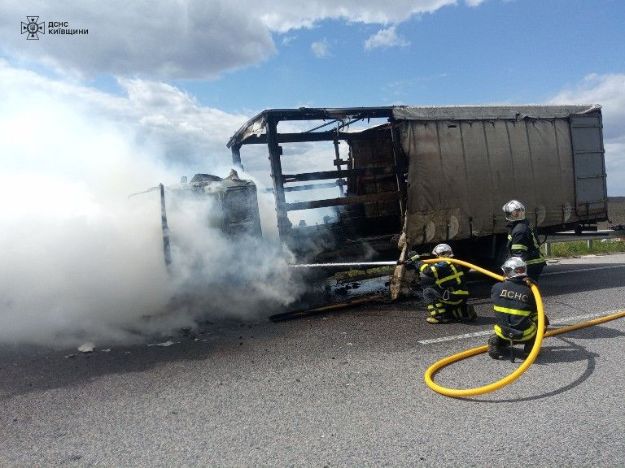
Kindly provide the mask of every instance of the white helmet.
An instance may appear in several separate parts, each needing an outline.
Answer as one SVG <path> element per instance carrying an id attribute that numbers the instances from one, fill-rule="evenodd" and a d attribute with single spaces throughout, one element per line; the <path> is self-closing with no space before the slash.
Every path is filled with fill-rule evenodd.
<path id="1" fill-rule="evenodd" d="M 521 258 L 517 257 L 511 257 L 503 264 L 501 268 L 506 278 L 510 278 L 523 277 L 527 276 L 527 266 L 525 262 Z"/>
<path id="2" fill-rule="evenodd" d="M 511 221 L 517 221 L 525 219 L 525 207 L 520 201 L 516 200 L 509 200 L 502 208 L 505 214 L 506 220 Z"/>
<path id="3" fill-rule="evenodd" d="M 448 244 L 442 243 L 435 246 L 432 252 L 432 254 L 438 257 L 453 257 L 453 253 L 452 249 Z"/>

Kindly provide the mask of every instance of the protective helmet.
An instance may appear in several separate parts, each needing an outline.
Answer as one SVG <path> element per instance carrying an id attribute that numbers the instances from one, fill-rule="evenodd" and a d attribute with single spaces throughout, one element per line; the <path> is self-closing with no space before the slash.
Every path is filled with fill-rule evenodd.
<path id="1" fill-rule="evenodd" d="M 442 243 L 435 246 L 432 252 L 432 254 L 438 257 L 453 257 L 453 253 L 452 249 L 448 244 Z"/>
<path id="2" fill-rule="evenodd" d="M 517 221 L 525 219 L 525 207 L 520 201 L 516 200 L 509 200 L 502 208 L 505 214 L 506 220 L 511 221 Z"/>
<path id="3" fill-rule="evenodd" d="M 517 257 L 511 257 L 503 264 L 501 268 L 506 278 L 510 278 L 523 277 L 527 276 L 527 266 L 525 262 L 521 258 Z"/>

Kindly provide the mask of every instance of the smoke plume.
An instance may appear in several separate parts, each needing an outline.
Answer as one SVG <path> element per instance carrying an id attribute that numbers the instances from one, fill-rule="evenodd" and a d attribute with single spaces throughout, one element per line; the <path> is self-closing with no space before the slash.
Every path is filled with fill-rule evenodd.
<path id="1" fill-rule="evenodd" d="M 128 118 L 115 119 L 114 110 L 85 105 L 80 96 L 45 92 L 39 87 L 5 81 L 4 93 L 0 91 L 0 216 L 0 342 L 67 346 L 90 340 L 99 344 L 137 341 L 151 335 L 172 333 L 180 327 L 192 327 L 200 320 L 219 317 L 256 318 L 295 299 L 299 288 L 290 277 L 284 252 L 273 242 L 256 238 L 231 239 L 210 223 L 215 207 L 208 199 L 201 203 L 181 203 L 169 210 L 173 261 L 170 272 L 164 265 L 161 233 L 159 193 L 155 191 L 128 198 L 132 194 L 161 183 L 172 184 L 187 168 L 172 164 L 166 145 L 137 137 L 137 129 Z M 204 173 L 221 166 L 213 161 Z M 218 175 L 226 176 L 228 167 L 223 166 Z"/>

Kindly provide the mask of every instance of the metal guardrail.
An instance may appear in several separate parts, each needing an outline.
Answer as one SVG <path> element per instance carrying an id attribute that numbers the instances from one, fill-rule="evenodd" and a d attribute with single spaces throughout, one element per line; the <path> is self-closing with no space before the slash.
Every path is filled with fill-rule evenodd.
<path id="1" fill-rule="evenodd" d="M 612 239 L 625 237 L 625 230 L 618 229 L 620 230 L 603 230 L 583 232 L 578 236 L 574 231 L 567 231 L 548 236 L 546 241 L 541 246 L 542 253 L 547 256 L 551 256 L 551 244 L 556 243 L 580 241 L 586 241 L 588 250 L 592 248 L 595 241 L 602 241 L 606 239 Z"/>

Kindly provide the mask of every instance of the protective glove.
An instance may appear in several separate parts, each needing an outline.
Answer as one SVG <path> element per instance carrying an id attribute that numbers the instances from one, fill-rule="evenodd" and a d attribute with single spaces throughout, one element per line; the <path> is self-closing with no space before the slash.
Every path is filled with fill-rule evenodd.
<path id="1" fill-rule="evenodd" d="M 406 259 L 403 263 L 408 266 L 414 266 L 414 264 L 418 261 L 419 257 L 419 255 L 414 251 L 409 251 L 406 255 Z"/>

